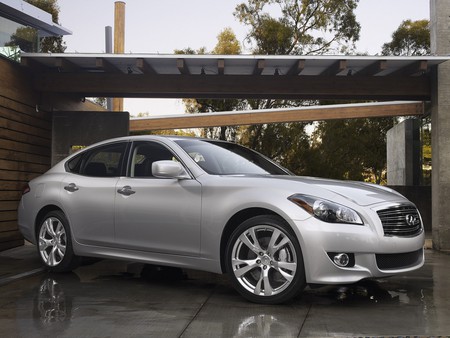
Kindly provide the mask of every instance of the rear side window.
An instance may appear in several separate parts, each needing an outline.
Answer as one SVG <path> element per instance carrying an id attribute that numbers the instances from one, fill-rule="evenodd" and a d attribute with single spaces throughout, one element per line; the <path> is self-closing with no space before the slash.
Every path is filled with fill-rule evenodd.
<path id="1" fill-rule="evenodd" d="M 73 173 L 94 177 L 113 177 L 120 176 L 122 173 L 126 147 L 127 143 L 117 143 L 99 147 L 82 153 L 72 159 L 66 163 L 66 170 Z"/>

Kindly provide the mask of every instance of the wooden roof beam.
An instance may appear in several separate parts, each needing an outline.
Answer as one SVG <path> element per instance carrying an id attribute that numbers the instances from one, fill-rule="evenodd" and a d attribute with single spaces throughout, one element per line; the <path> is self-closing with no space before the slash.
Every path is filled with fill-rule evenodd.
<path id="1" fill-rule="evenodd" d="M 249 125 L 271 123 L 298 122 L 299 121 L 315 121 L 339 119 L 377 117 L 422 115 L 424 111 L 424 106 L 423 102 L 404 102 L 400 103 L 384 102 L 383 103 L 367 104 L 353 104 L 322 106 L 305 107 L 286 109 L 245 111 L 237 112 L 224 112 L 196 114 L 185 114 L 178 116 L 173 116 L 131 119 L 130 122 L 130 131 L 157 130 L 171 129 L 202 128 L 226 125 Z"/>
<path id="2" fill-rule="evenodd" d="M 305 61 L 304 59 L 300 59 L 296 61 L 295 62 L 288 71 L 287 74 L 287 75 L 292 76 L 298 75 L 304 70 L 305 66 Z"/>
<path id="3" fill-rule="evenodd" d="M 329 67 L 323 71 L 320 75 L 321 76 L 334 76 L 343 71 L 347 68 L 347 61 L 345 60 L 338 60 L 335 62 Z"/>
<path id="4" fill-rule="evenodd" d="M 255 66 L 252 74 L 255 75 L 261 75 L 265 67 L 265 60 L 263 59 L 259 59 L 256 64 Z"/>
<path id="5" fill-rule="evenodd" d="M 30 68 L 37 72 L 41 72 L 48 71 L 50 70 L 44 65 L 33 59 L 27 58 L 20 58 L 22 59 L 20 61 L 22 65 Z"/>
<path id="6" fill-rule="evenodd" d="M 55 60 L 55 67 L 56 67 L 58 71 L 71 72 L 78 72 L 82 69 L 79 66 L 63 57 L 57 57 Z"/>
<path id="7" fill-rule="evenodd" d="M 218 62 L 218 74 L 220 75 L 224 75 L 225 64 L 225 60 L 223 59 L 219 59 Z"/>
<path id="8" fill-rule="evenodd" d="M 419 60 L 421 61 L 416 61 L 404 67 L 399 69 L 396 71 L 389 74 L 389 76 L 393 76 L 404 75 L 408 76 L 417 75 L 422 75 L 427 72 L 428 66 L 427 61 L 425 60 Z"/>
<path id="9" fill-rule="evenodd" d="M 147 74 L 156 75 L 157 73 L 155 69 L 147 62 L 146 62 L 144 58 L 137 58 L 136 61 L 136 66 L 143 74 Z"/>
<path id="10" fill-rule="evenodd" d="M 185 61 L 185 59 L 180 58 L 176 60 L 176 65 L 180 73 L 184 75 L 190 75 L 190 72 Z"/>
<path id="11" fill-rule="evenodd" d="M 103 58 L 96 58 L 96 68 L 104 71 L 110 73 L 123 73 L 111 63 L 107 60 Z"/>
<path id="12" fill-rule="evenodd" d="M 374 62 L 368 66 L 353 74 L 351 75 L 360 76 L 373 76 L 387 69 L 387 61 L 385 60 L 380 60 Z"/>

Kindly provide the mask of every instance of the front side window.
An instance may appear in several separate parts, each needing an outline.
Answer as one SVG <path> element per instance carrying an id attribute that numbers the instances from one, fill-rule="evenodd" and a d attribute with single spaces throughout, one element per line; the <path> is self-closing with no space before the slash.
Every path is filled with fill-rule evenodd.
<path id="1" fill-rule="evenodd" d="M 143 178 L 153 178 L 152 171 L 152 164 L 157 161 L 166 160 L 177 160 L 173 153 L 161 144 L 154 142 L 136 142 L 133 147 L 132 154 L 131 166 L 129 171 L 130 173 L 130 177 Z"/>
<path id="2" fill-rule="evenodd" d="M 126 143 L 117 143 L 115 144 L 98 147 L 82 153 L 68 161 L 66 165 L 66 170 L 73 173 L 94 177 L 116 177 L 122 174 L 123 163 L 126 147 Z"/>

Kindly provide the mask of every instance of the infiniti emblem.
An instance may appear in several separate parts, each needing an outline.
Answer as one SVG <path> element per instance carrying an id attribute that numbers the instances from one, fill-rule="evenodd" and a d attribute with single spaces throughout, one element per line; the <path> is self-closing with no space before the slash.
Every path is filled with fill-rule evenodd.
<path id="1" fill-rule="evenodd" d="M 406 222 L 409 226 L 413 226 L 418 224 L 420 222 L 418 217 L 417 215 L 409 214 L 405 216 Z"/>

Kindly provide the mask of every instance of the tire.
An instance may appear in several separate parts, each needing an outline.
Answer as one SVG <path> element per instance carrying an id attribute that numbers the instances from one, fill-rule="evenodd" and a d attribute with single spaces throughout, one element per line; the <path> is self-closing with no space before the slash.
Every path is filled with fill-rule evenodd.
<path id="1" fill-rule="evenodd" d="M 47 213 L 37 230 L 37 249 L 41 260 L 44 265 L 49 271 L 58 272 L 66 272 L 74 269 L 81 263 L 81 258 L 75 255 L 73 251 L 70 230 L 68 220 L 62 211 L 57 210 Z"/>
<path id="2" fill-rule="evenodd" d="M 306 284 L 302 252 L 297 239 L 292 230 L 284 220 L 276 216 L 269 215 L 254 217 L 240 224 L 231 235 L 226 248 L 226 266 L 231 282 L 236 290 L 249 301 L 264 304 L 279 304 L 289 301 L 305 288 Z"/>

